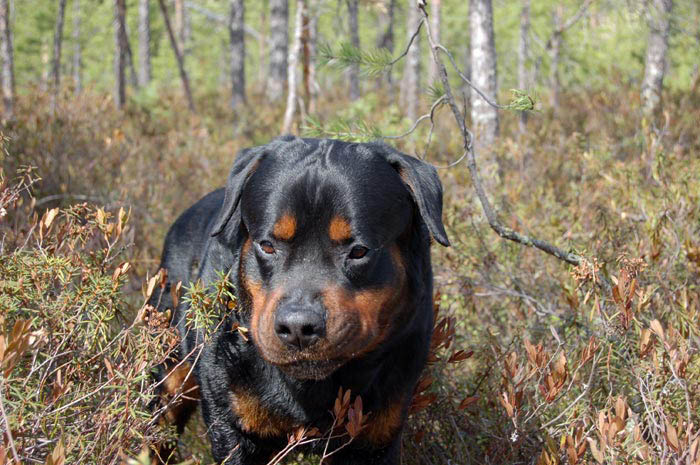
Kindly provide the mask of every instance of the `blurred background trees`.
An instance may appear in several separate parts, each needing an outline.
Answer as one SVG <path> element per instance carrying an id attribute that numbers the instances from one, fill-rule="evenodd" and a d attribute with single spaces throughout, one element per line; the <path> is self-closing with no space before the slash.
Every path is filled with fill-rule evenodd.
<path id="1" fill-rule="evenodd" d="M 399 148 L 445 168 L 465 151 L 453 114 L 461 113 L 481 144 L 477 159 L 494 209 L 510 231 L 548 239 L 566 251 L 585 257 L 587 266 L 574 267 L 494 234 L 474 198 L 473 180 L 464 163 L 439 171 L 445 189 L 444 219 L 453 247 L 433 249 L 437 303 L 441 311 L 434 339 L 435 354 L 404 433 L 404 463 L 554 463 L 700 464 L 700 365 L 699 361 L 700 269 L 700 156 L 700 4 L 695 0 L 429 0 L 420 38 L 407 48 L 420 19 L 411 0 L 0 0 L 0 83 L 3 99 L 0 156 L 0 253 L 0 313 L 11 308 L 1 332 L 8 334 L 15 316 L 33 308 L 31 337 L 61 336 L 62 310 L 89 324 L 108 300 L 93 295 L 114 295 L 136 310 L 142 304 L 141 285 L 155 272 L 167 228 L 183 209 L 224 181 L 239 149 L 267 142 L 282 132 L 357 140 L 386 137 Z M 64 430 L 70 463 L 83 463 L 97 443 L 74 428 L 97 420 L 115 460 L 121 449 L 135 456 L 146 432 L 139 426 L 127 433 L 112 424 L 145 418 L 126 415 L 122 407 L 98 411 L 70 399 L 100 400 L 93 387 L 111 372 L 78 342 L 75 374 L 56 377 L 51 364 L 45 386 L 73 386 L 52 402 L 66 406 L 66 415 L 45 415 L 45 405 L 24 403 L 25 373 L 44 373 L 23 366 L 0 392 L 24 463 L 42 463 Z M 71 208 L 82 201 L 105 206 L 87 216 L 97 235 L 86 246 L 92 261 L 102 233 L 116 230 L 106 224 L 130 212 L 119 253 L 130 264 L 128 276 L 111 274 L 118 261 L 99 265 L 96 281 L 87 280 L 80 248 L 60 251 L 73 265 L 71 283 L 94 289 L 80 294 L 86 308 L 58 300 L 55 278 L 65 262 L 53 260 L 54 239 L 49 239 L 49 213 L 62 207 L 80 235 L 85 223 Z M 444 54 L 458 112 L 444 106 L 446 87 L 438 82 L 425 33 L 427 26 L 452 55 L 461 77 Z M 470 78 L 494 104 L 534 98 L 536 112 L 495 111 L 463 81 Z M 33 197 L 12 194 L 12 177 L 36 166 Z M 16 258 L 31 247 L 47 268 L 45 280 Z M 195 429 L 184 444 L 206 464 L 205 431 Z M 69 239 L 57 216 L 50 233 L 60 244 Z M 47 426 L 39 433 L 26 427 L 28 418 Z M 130 374 L 141 374 L 144 367 L 132 366 L 119 354 Z M 35 353 L 61 352 L 49 341 Z M 81 368 L 101 370 L 101 376 L 81 375 Z M 130 390 L 115 386 L 131 403 Z"/>
<path id="2" fill-rule="evenodd" d="M 246 100 L 246 93 L 265 92 L 268 101 L 282 103 L 287 90 L 289 46 L 294 34 L 292 21 L 299 2 L 292 0 L 268 0 L 259 2 L 200 0 L 163 0 L 171 17 L 174 45 L 169 45 L 163 15 L 157 15 L 158 0 L 69 0 L 73 7 L 66 9 L 67 0 L 24 0 L 19 2 L 1 1 L 0 14 L 8 28 L 2 41 L 3 93 L 6 107 L 12 101 L 13 75 L 20 89 L 64 87 L 78 92 L 85 86 L 94 90 L 113 88 L 116 105 L 149 89 L 173 87 L 176 74 L 191 76 L 192 92 L 197 95 L 230 89 L 232 109 Z M 700 41 L 697 30 L 700 6 L 692 0 L 677 0 L 673 11 L 671 0 L 632 2 L 617 0 L 492 2 L 488 0 L 443 0 L 430 2 L 434 31 L 456 57 L 469 57 L 459 65 L 491 99 L 507 96 L 509 89 L 519 88 L 543 97 L 547 103 L 540 108 L 557 110 L 560 92 L 595 88 L 612 90 L 615 81 L 636 82 L 643 96 L 645 111 L 659 111 L 662 85 L 672 89 L 689 88 L 696 63 L 700 62 Z M 382 47 L 394 52 L 415 30 L 414 0 L 344 0 L 317 0 L 311 4 L 302 32 L 312 40 L 302 39 L 304 57 L 297 66 L 315 68 L 315 43 L 347 43 L 357 48 Z M 402 83 L 401 108 L 409 118 L 418 116 L 417 95 L 435 83 L 435 72 L 425 44 L 416 43 L 404 65 L 392 70 L 392 79 L 399 73 Z M 471 95 L 472 119 L 486 146 L 498 135 L 498 116 L 494 108 Z M 374 88 L 359 80 L 356 65 L 345 74 L 325 73 L 313 77 L 319 89 L 329 89 L 344 81 L 352 101 Z M 63 42 L 68 42 L 74 54 L 68 61 L 61 53 Z M 305 89 L 310 84 L 307 78 L 296 83 Z M 310 89 L 298 93 L 306 101 Z M 132 42 L 139 55 L 132 56 Z M 104 72 L 113 65 L 114 74 Z"/>

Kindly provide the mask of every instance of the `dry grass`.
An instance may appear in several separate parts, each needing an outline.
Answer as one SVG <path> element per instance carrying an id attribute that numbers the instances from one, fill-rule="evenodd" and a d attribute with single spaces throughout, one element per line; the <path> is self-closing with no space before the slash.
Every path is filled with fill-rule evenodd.
<path id="1" fill-rule="evenodd" d="M 492 183 L 491 196 L 506 225 L 579 252 L 593 265 L 575 269 L 540 252 L 498 239 L 489 229 L 473 197 L 465 166 L 443 171 L 447 229 L 454 247 L 434 251 L 439 313 L 433 358 L 416 398 L 404 442 L 405 464 L 481 463 L 542 464 L 621 463 L 700 464 L 700 378 L 700 289 L 700 128 L 700 99 L 697 95 L 667 96 L 666 113 L 654 124 L 640 120 L 637 94 L 623 87 L 617 94 L 595 93 L 563 96 L 561 114 L 535 113 L 525 134 L 517 133 L 516 115 L 504 114 L 501 142 L 493 148 L 500 168 Z M 52 451 L 75 464 L 89 456 L 99 463 L 118 463 L 122 454 L 136 457 L 143 445 L 167 439 L 145 409 L 151 398 L 147 371 L 165 356 L 167 332 L 150 330 L 137 318 L 148 272 L 155 271 L 165 230 L 178 213 L 202 194 L 223 183 L 237 149 L 269 140 L 278 131 L 281 109 L 268 109 L 254 96 L 250 111 L 231 117 L 220 96 L 201 96 L 201 115 L 189 116 L 180 98 L 165 93 L 156 101 L 115 112 L 108 97 L 88 93 L 77 99 L 65 99 L 56 118 L 50 116 L 39 93 L 19 100 L 19 120 L 7 130 L 9 156 L 3 162 L 5 179 L 23 165 L 33 165 L 42 180 L 34 184 L 34 203 L 22 189 L 29 181 L 0 183 L 2 255 L 0 259 L 3 355 L 2 400 L 12 436 L 6 434 L 0 462 L 13 460 L 12 442 L 24 463 L 43 463 Z M 341 99 L 326 103 L 317 119 L 364 119 L 392 134 L 410 126 L 384 97 L 373 94 L 352 106 Z M 449 119 L 440 113 L 428 157 L 437 164 L 451 161 L 459 152 Z M 203 431 L 194 425 L 187 438 L 192 459 L 207 461 Z M 413 137 L 398 142 L 402 149 L 423 151 L 427 128 L 420 128 Z M 81 200 L 106 207 L 71 206 Z M 123 261 L 132 266 L 114 279 Z M 118 212 L 122 205 L 129 214 L 128 224 Z"/>

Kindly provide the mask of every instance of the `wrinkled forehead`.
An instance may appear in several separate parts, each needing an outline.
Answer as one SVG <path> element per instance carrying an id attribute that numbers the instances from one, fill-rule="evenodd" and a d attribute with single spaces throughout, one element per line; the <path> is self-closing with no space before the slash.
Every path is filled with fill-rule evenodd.
<path id="1" fill-rule="evenodd" d="M 413 208 L 409 193 L 398 173 L 381 155 L 374 153 L 365 145 L 330 141 L 320 146 L 304 146 L 292 152 L 266 154 L 248 181 L 242 193 L 241 205 L 244 222 L 254 237 L 273 235 L 305 237 L 324 235 L 335 241 L 357 239 L 372 247 L 380 247 L 404 230 L 409 220 Z"/>

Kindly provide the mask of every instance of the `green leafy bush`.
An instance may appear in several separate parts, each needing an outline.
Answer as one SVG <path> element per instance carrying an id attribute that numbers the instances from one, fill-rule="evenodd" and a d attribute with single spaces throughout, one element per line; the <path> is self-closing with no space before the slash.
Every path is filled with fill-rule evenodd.
<path id="1" fill-rule="evenodd" d="M 17 228 L 7 224 L 30 210 L 21 207 L 22 190 L 32 179 L 24 177 L 19 184 L 3 183 L 1 208 L 7 213 L 0 221 L 0 235 L 10 243 L 18 245 L 5 249 L 0 257 L 0 358 L 3 367 L 0 382 L 0 401 L 3 407 L 2 420 L 9 428 L 0 454 L 1 462 L 18 457 L 22 463 L 117 463 L 147 445 L 165 441 L 170 435 L 159 425 L 148 406 L 155 394 L 150 370 L 165 358 L 178 339 L 166 325 L 154 325 L 143 307 L 136 316 L 122 291 L 130 266 L 123 258 L 129 245 L 123 240 L 128 229 L 126 212 L 122 209 L 114 213 L 80 203 L 64 209 L 52 209 Z"/>

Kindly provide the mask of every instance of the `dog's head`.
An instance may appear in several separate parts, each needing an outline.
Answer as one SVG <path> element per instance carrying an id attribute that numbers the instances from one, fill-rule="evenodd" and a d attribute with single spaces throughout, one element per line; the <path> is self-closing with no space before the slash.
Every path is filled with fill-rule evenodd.
<path id="1" fill-rule="evenodd" d="M 437 242 L 447 246 L 448 241 L 442 222 L 442 189 L 435 168 L 382 144 L 352 144 L 338 141 L 283 138 L 264 146 L 244 151 L 238 158 L 229 177 L 223 206 L 212 233 L 221 241 L 240 250 L 237 263 L 239 293 L 247 304 L 251 336 L 262 357 L 299 379 L 322 379 L 346 362 L 374 350 L 390 337 L 397 327 L 411 319 L 413 290 L 409 283 L 413 253 L 410 235 L 426 229 Z"/>

